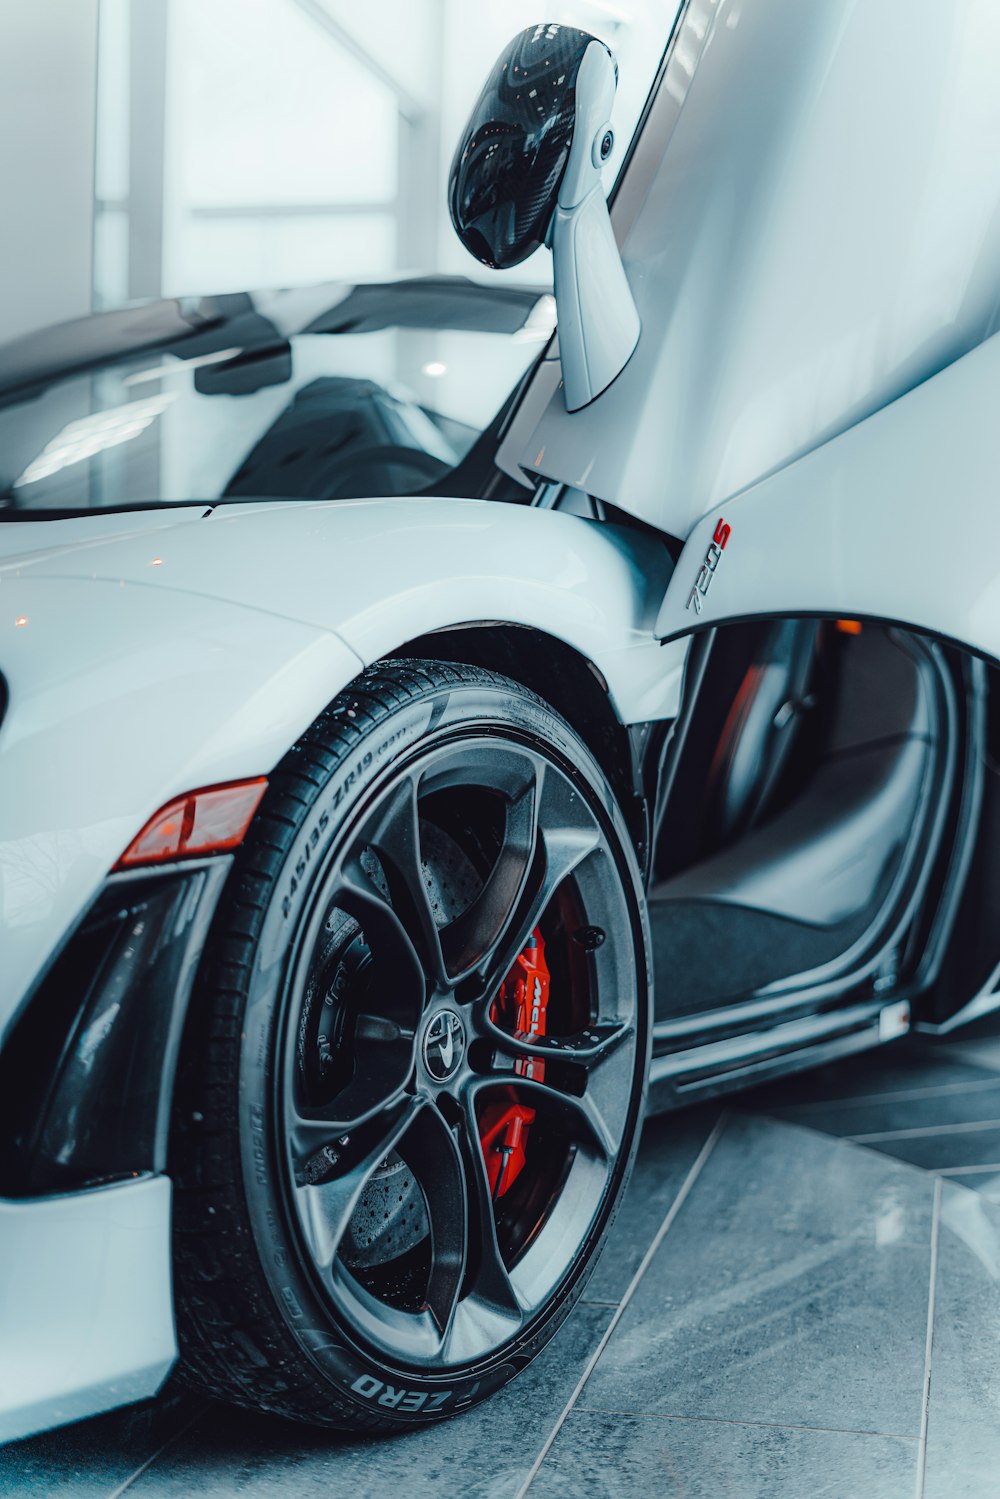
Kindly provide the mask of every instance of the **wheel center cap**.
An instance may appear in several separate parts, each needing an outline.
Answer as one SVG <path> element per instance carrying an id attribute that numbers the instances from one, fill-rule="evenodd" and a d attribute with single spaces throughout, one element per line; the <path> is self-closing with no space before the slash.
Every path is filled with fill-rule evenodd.
<path id="1" fill-rule="evenodd" d="M 433 1015 L 424 1033 L 422 1051 L 424 1065 L 429 1075 L 435 1080 L 441 1082 L 449 1080 L 459 1070 L 466 1048 L 466 1035 L 464 1023 L 460 1015 L 454 1009 L 440 1009 Z"/>

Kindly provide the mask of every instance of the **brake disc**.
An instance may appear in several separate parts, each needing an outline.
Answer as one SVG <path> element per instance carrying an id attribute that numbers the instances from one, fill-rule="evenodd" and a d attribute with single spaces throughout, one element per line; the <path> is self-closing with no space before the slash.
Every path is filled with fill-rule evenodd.
<path id="1" fill-rule="evenodd" d="M 422 1192 L 413 1174 L 398 1155 L 391 1153 L 373 1175 L 356 1206 L 340 1245 L 339 1256 L 350 1269 L 371 1269 L 400 1258 L 421 1243 L 430 1231 Z M 465 911 L 482 888 L 482 879 L 459 845 L 432 824 L 421 822 L 422 869 L 434 918 L 441 928 Z M 381 870 L 368 872 L 377 884 L 385 884 Z"/>

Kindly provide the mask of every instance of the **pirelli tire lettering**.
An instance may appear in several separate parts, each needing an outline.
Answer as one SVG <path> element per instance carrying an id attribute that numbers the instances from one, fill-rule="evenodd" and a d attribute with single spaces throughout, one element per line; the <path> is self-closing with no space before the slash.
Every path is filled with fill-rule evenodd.
<path id="1" fill-rule="evenodd" d="M 350 1388 L 353 1392 L 386 1408 L 417 1412 L 424 1408 L 428 1414 L 443 1410 L 453 1398 L 453 1391 L 449 1390 L 434 1394 L 395 1387 L 371 1376 L 365 1375 L 355 1380 Z"/>
<path id="2" fill-rule="evenodd" d="M 349 1386 L 352 1392 L 386 1409 L 423 1413 L 428 1415 L 441 1412 L 448 1408 L 455 1409 L 473 1403 L 480 1387 L 480 1382 L 476 1381 L 456 1399 L 456 1391 L 450 1389 L 437 1392 L 416 1391 L 398 1387 L 368 1375 L 362 1375 Z"/>

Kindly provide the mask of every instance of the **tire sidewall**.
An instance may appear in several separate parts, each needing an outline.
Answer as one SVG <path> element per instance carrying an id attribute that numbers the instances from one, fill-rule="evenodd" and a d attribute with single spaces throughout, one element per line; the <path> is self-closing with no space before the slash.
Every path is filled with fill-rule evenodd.
<path id="1" fill-rule="evenodd" d="M 343 755 L 311 803 L 277 876 L 256 944 L 241 1032 L 237 1110 L 243 1191 L 258 1259 L 290 1335 L 339 1393 L 386 1421 L 412 1424 L 447 1416 L 484 1398 L 530 1362 L 568 1314 L 584 1286 L 612 1222 L 630 1170 L 643 1110 L 651 1033 L 650 950 L 641 877 L 625 824 L 608 782 L 582 742 L 546 704 L 521 689 L 497 679 L 445 685 L 389 711 Z M 276 1109 L 284 1015 L 283 993 L 290 962 L 322 888 L 324 868 L 375 796 L 404 764 L 460 732 L 478 731 L 537 740 L 535 747 L 555 756 L 602 812 L 633 912 L 638 988 L 636 1014 L 641 1075 L 635 1079 L 626 1148 L 621 1152 L 612 1189 L 571 1279 L 538 1320 L 511 1347 L 466 1370 L 433 1375 L 392 1367 L 383 1357 L 355 1342 L 323 1299 L 299 1251 L 291 1204 L 286 1200 Z M 346 693 L 330 713 L 349 725 L 362 716 L 362 705 Z"/>

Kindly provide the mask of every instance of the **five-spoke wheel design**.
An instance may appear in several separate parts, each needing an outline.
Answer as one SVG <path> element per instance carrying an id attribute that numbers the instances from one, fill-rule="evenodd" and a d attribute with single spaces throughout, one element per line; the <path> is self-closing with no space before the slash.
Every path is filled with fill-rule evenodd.
<path id="1" fill-rule="evenodd" d="M 473 1364 L 511 1341 L 543 1310 L 571 1274 L 605 1204 L 632 1111 L 638 1037 L 634 924 L 607 815 L 566 766 L 538 745 L 465 734 L 419 754 L 381 787 L 330 854 L 290 966 L 280 1030 L 280 1134 L 287 1185 L 302 1252 L 321 1294 L 339 1318 L 382 1355 L 428 1371 Z"/>

